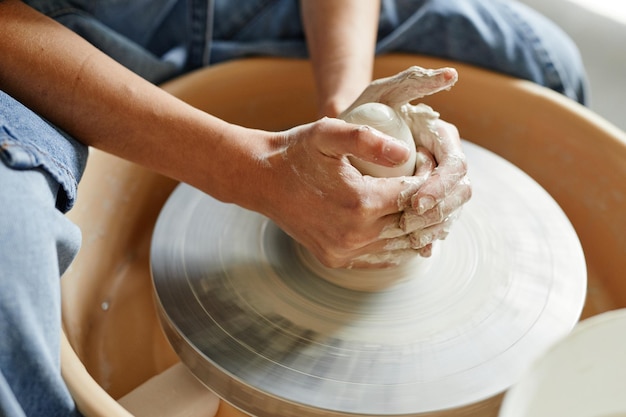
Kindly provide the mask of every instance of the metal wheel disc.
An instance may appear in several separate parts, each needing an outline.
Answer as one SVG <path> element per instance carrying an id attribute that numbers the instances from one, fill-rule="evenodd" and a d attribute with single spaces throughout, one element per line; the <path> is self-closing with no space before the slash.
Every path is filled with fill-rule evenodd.
<path id="1" fill-rule="evenodd" d="M 360 292 L 339 287 L 322 278 L 313 258 L 268 219 L 256 213 L 218 201 L 187 185 L 179 185 L 163 208 L 153 236 L 151 262 L 157 305 L 165 331 L 184 364 L 218 396 L 253 416 L 404 416 L 437 415 L 451 409 L 465 410 L 462 415 L 482 415 L 472 405 L 505 391 L 548 346 L 569 332 L 579 318 L 585 297 L 586 273 L 584 257 L 576 233 L 557 203 L 530 177 L 492 152 L 465 142 L 474 193 L 445 241 L 436 242 L 432 257 L 414 260 L 398 268 L 377 271 L 339 270 L 324 273 L 347 274 L 397 274 L 403 279 L 379 292 Z"/>

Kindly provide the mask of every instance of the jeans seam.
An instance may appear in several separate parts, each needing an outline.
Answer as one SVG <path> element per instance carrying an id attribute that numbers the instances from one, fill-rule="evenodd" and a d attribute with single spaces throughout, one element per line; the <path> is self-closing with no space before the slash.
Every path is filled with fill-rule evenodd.
<path id="1" fill-rule="evenodd" d="M 213 30 L 211 16 L 212 18 L 213 0 L 206 0 L 202 1 L 194 0 L 189 0 L 189 14 L 190 36 L 188 49 L 187 70 L 193 70 L 208 65 L 209 61 L 210 48 Z"/>

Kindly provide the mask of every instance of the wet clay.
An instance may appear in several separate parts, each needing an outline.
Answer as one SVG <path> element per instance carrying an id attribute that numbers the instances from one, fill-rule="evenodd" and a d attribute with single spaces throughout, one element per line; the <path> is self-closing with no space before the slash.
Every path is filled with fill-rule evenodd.
<path id="1" fill-rule="evenodd" d="M 351 162 L 362 174 L 377 177 L 392 177 L 409 176 L 413 175 L 416 169 L 416 161 L 417 157 L 416 144 L 412 134 L 406 122 L 390 107 L 382 103 L 371 102 L 373 103 L 365 103 L 355 108 L 348 113 L 342 116 L 345 121 L 355 124 L 362 124 L 376 129 L 390 136 L 405 145 L 410 150 L 410 155 L 406 162 L 400 165 L 393 167 L 388 167 L 365 161 L 352 157 L 349 158 Z"/>

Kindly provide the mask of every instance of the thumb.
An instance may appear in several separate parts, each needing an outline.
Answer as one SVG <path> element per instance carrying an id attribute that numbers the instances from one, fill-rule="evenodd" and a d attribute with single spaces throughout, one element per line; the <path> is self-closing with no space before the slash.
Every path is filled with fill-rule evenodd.
<path id="1" fill-rule="evenodd" d="M 366 125 L 357 125 L 341 122 L 331 135 L 323 135 L 326 139 L 323 144 L 324 152 L 335 157 L 346 155 L 351 156 L 360 160 L 387 167 L 396 167 L 406 162 L 411 157 L 411 150 L 402 142 L 373 128 Z"/>
<path id="2" fill-rule="evenodd" d="M 392 138 L 372 128 L 373 135 L 377 135 L 380 142 L 377 147 L 376 143 L 371 153 L 363 157 L 356 155 L 349 157 L 350 163 L 364 175 L 369 175 L 373 177 L 394 177 L 409 176 L 414 173 L 416 164 L 416 158 L 415 149 L 408 148 L 406 142 Z M 367 157 L 373 155 L 372 159 Z"/>

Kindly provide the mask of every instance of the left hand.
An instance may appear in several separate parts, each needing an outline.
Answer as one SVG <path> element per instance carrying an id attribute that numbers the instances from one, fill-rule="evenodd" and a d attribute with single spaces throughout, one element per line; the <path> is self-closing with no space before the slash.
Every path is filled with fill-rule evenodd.
<path id="1" fill-rule="evenodd" d="M 434 158 L 435 168 L 424 183 L 423 172 L 416 172 L 418 178 L 406 177 L 407 188 L 399 200 L 399 210 L 403 211 L 398 223 L 398 227 L 386 230 L 385 237 L 394 237 L 406 235 L 405 246 L 415 249 L 423 256 L 430 256 L 433 241 L 447 236 L 451 223 L 464 203 L 471 197 L 471 188 L 467 172 L 466 158 L 462 150 L 459 132 L 455 126 L 439 119 L 437 113 L 424 104 L 412 105 L 412 101 L 451 87 L 457 80 L 456 70 L 449 68 L 430 70 L 414 66 L 394 76 L 377 80 L 370 84 L 344 114 L 363 103 L 372 102 L 381 102 L 393 108 L 406 121 L 410 128 L 417 145 L 426 148 Z"/>

